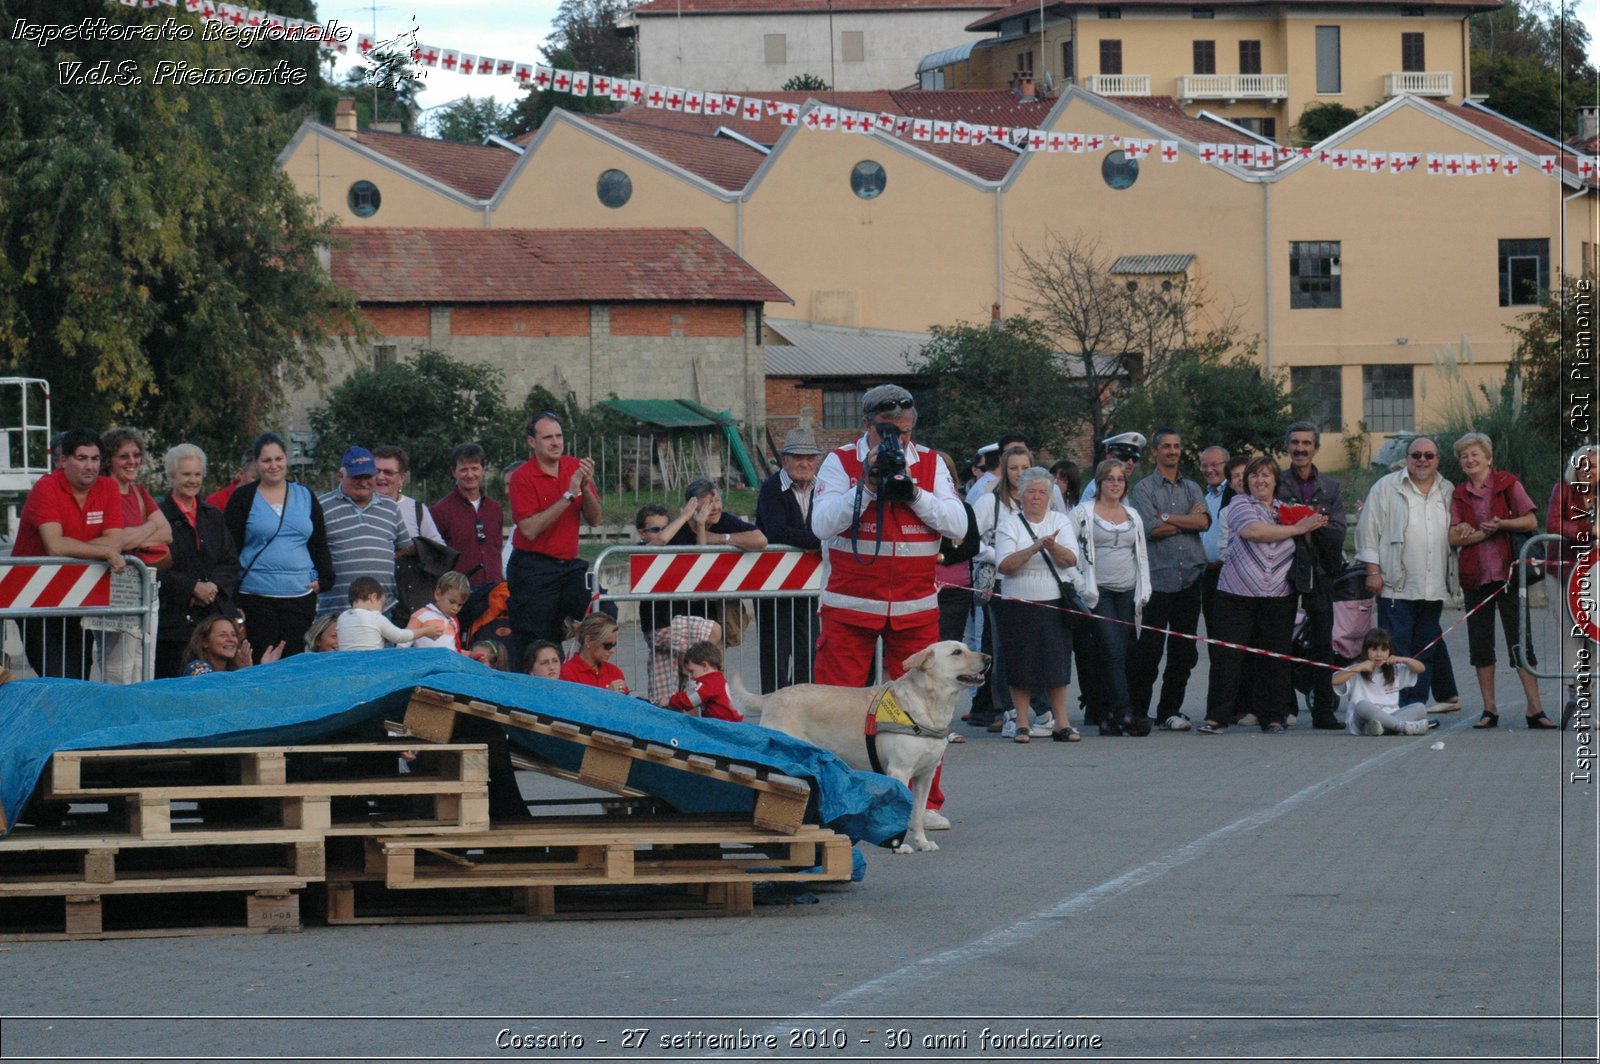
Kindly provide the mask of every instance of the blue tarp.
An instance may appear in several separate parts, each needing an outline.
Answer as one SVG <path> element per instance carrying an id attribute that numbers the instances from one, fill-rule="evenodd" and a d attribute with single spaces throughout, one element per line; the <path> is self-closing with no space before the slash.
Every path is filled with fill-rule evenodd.
<path id="1" fill-rule="evenodd" d="M 608 691 L 496 671 L 446 649 L 308 654 L 242 671 L 118 686 L 67 680 L 23 680 L 0 686 L 0 803 L 10 830 L 55 750 L 309 744 L 367 721 L 403 718 L 413 687 L 421 686 L 506 707 L 530 711 L 696 753 L 760 766 L 810 782 L 815 820 L 856 840 L 881 843 L 904 832 L 911 798 L 903 784 L 878 774 L 853 771 L 835 755 L 792 737 L 751 724 L 693 718 Z M 753 790 L 643 761 L 635 765 L 629 782 L 685 813 L 744 813 L 754 808 Z M 510 739 L 565 767 L 576 768 L 583 752 L 579 744 L 508 728 Z"/>

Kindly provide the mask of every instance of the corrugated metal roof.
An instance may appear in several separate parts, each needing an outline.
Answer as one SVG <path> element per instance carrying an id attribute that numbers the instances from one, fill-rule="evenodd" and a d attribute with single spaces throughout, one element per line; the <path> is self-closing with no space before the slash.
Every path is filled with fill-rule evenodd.
<path id="1" fill-rule="evenodd" d="M 787 345 L 768 345 L 764 347 L 766 371 L 769 376 L 800 377 L 894 377 L 914 376 L 916 372 L 908 363 L 908 356 L 917 352 L 931 340 L 931 334 L 872 329 L 854 329 L 766 317 L 763 323 Z"/>
<path id="2" fill-rule="evenodd" d="M 667 399 L 607 399 L 601 404 L 641 422 L 663 428 L 697 428 L 714 427 L 734 423 L 732 419 L 686 399 L 671 400 Z"/>
<path id="3" fill-rule="evenodd" d="M 917 74 L 919 75 L 926 71 L 939 68 L 952 63 L 967 60 L 974 49 L 982 42 L 978 40 L 972 40 L 931 54 L 923 58 L 918 65 Z"/>
<path id="4" fill-rule="evenodd" d="M 1127 255 L 1117 258 L 1111 266 L 1109 272 L 1114 275 L 1168 275 L 1186 272 L 1195 259 L 1194 254 L 1159 254 L 1155 255 Z"/>

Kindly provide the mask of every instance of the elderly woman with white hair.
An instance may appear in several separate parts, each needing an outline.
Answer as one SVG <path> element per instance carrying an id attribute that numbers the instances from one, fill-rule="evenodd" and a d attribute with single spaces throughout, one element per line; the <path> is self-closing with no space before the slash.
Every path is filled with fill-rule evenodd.
<path id="1" fill-rule="evenodd" d="M 220 510 L 201 496 L 207 465 L 206 454 L 194 444 L 182 443 L 168 450 L 164 459 L 169 492 L 158 505 L 173 530 L 171 567 L 159 573 L 160 610 L 157 635 L 156 678 L 177 677 L 187 643 L 198 622 L 210 615 L 225 614 L 232 619 L 236 611 L 232 600 L 239 578 L 239 555 Z"/>
<path id="2" fill-rule="evenodd" d="M 1019 509 L 1002 514 L 996 528 L 994 547 L 1003 595 L 997 604 L 997 621 L 1007 660 L 1007 681 L 1017 714 L 1015 742 L 1026 743 L 1034 736 L 1048 735 L 1056 742 L 1076 742 L 1082 737 L 1068 722 L 1067 686 L 1070 681 L 1071 639 L 1067 629 L 1068 616 L 1059 611 L 1073 604 L 1062 597 L 1079 586 L 1078 545 L 1071 518 L 1050 508 L 1054 476 L 1044 467 L 1034 466 L 1023 471 L 1018 478 Z M 1045 689 L 1052 711 L 1052 726 L 1030 725 L 1030 692 Z"/>
<path id="3" fill-rule="evenodd" d="M 1580 558 L 1600 545 L 1600 445 L 1590 444 L 1574 450 L 1567 461 L 1564 477 L 1555 485 L 1547 509 L 1545 531 L 1564 538 L 1548 555 L 1548 570 L 1557 588 L 1549 597 L 1561 603 L 1566 660 L 1563 669 L 1570 677 L 1561 727 L 1567 726 L 1581 706 L 1590 722 L 1594 713 L 1594 677 L 1596 644 L 1577 627 L 1583 623 L 1574 613 L 1569 587 L 1572 571 Z M 1591 585 L 1583 599 L 1590 623 L 1600 622 L 1600 604 Z"/>
<path id="4" fill-rule="evenodd" d="M 1470 432 L 1455 440 L 1454 449 L 1465 478 L 1453 490 L 1450 512 L 1449 545 L 1459 549 L 1459 575 L 1467 617 L 1470 662 L 1476 669 L 1483 708 L 1475 730 L 1495 729 L 1499 718 L 1495 689 L 1494 614 L 1499 613 L 1503 634 L 1526 696 L 1525 718 L 1528 729 L 1557 728 L 1542 709 L 1537 680 L 1525 665 L 1537 664 L 1530 650 L 1526 664 L 1518 661 L 1521 636 L 1519 601 L 1509 582 L 1517 560 L 1512 543 L 1511 533 L 1533 533 L 1537 528 L 1536 506 L 1516 476 L 1493 468 L 1493 442 L 1484 433 Z"/>

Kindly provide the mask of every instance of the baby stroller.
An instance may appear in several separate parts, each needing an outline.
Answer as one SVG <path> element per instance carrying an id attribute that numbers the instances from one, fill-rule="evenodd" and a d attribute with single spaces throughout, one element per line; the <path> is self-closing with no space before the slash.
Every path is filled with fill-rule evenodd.
<path id="1" fill-rule="evenodd" d="M 1332 587 L 1332 651 L 1335 664 L 1344 665 L 1362 656 L 1362 640 L 1376 622 L 1376 598 L 1366 587 L 1366 569 L 1361 563 L 1349 566 L 1335 578 Z M 1296 662 L 1291 665 L 1291 678 L 1294 691 L 1309 702 L 1318 666 Z M 1306 615 L 1297 613 L 1291 652 L 1296 658 L 1313 658 Z"/>

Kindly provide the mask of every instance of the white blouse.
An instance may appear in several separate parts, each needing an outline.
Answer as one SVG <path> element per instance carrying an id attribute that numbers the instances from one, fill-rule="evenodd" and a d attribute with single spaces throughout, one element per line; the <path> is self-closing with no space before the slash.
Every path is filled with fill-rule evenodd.
<path id="1" fill-rule="evenodd" d="M 1028 522 L 1034 534 L 1030 535 L 1020 512 L 1005 513 L 996 529 L 995 552 L 998 563 L 1002 563 L 1013 553 L 1030 548 L 1036 536 L 1042 538 L 1055 531 L 1057 544 L 1071 550 L 1075 557 L 1080 551 L 1073 524 L 1065 514 L 1051 510 L 1038 522 Z M 1039 602 L 1057 601 L 1060 596 L 1058 580 L 1049 567 L 1053 565 L 1056 573 L 1074 587 L 1079 587 L 1081 578 L 1076 565 L 1065 565 L 1052 558 L 1047 566 L 1045 552 L 1041 551 L 1032 555 L 1017 573 L 1001 576 L 1004 596 Z"/>

